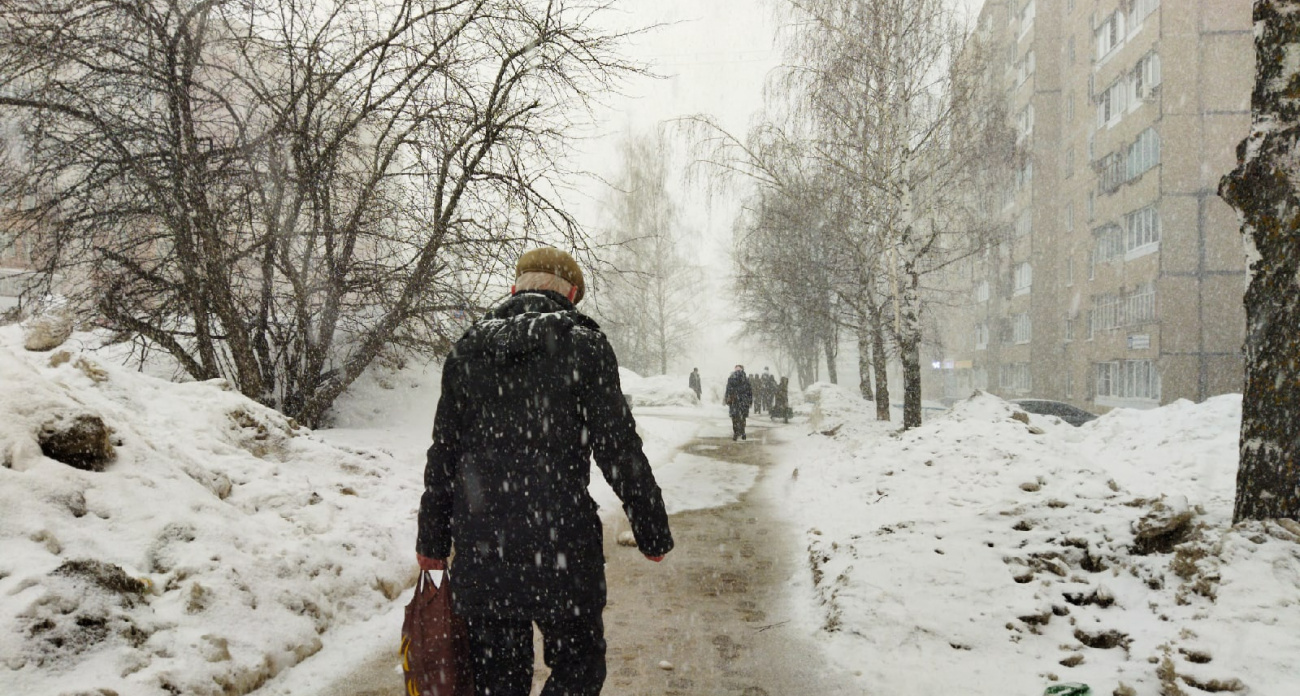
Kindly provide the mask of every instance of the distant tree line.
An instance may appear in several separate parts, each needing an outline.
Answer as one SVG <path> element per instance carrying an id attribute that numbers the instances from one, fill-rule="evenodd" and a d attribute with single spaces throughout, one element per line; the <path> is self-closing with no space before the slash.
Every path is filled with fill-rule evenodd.
<path id="1" fill-rule="evenodd" d="M 168 354 L 194 379 L 227 378 L 242 392 L 315 426 L 349 384 L 386 351 L 439 348 L 523 244 L 542 235 L 581 248 L 586 242 L 556 196 L 566 142 L 591 95 L 633 68 L 615 53 L 620 38 L 593 25 L 602 2 L 518 0 L 0 0 L 0 104 L 19 133 L 19 155 L 0 181 L 0 199 L 20 207 L 9 223 L 35 242 L 35 261 L 45 281 L 58 275 L 71 284 L 67 299 L 78 312 Z"/>
<path id="2" fill-rule="evenodd" d="M 890 419 L 887 365 L 894 359 L 902 366 L 905 429 L 921 424 L 921 352 L 928 308 L 944 300 L 943 293 L 925 282 L 959 261 L 992 248 L 1007 229 L 989 192 L 1004 190 L 1016 158 L 1014 135 L 997 91 L 986 88 L 992 49 L 970 33 L 946 0 L 786 0 L 782 33 L 787 64 L 767 85 L 764 117 L 743 137 L 730 135 L 704 116 L 691 121 L 700 154 L 715 176 L 747 182 L 749 194 L 736 227 L 737 292 L 749 330 L 770 340 L 794 361 L 802 384 L 812 380 L 823 357 L 831 380 L 837 381 L 836 356 L 842 331 L 857 336 L 861 396 L 876 403 L 878 419 Z"/>

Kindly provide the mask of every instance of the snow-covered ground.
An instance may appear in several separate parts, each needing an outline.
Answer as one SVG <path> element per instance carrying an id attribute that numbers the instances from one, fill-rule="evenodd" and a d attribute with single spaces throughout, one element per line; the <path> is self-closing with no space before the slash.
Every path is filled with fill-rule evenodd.
<path id="1" fill-rule="evenodd" d="M 232 391 L 223 381 L 177 384 L 142 374 L 80 349 L 39 353 L 24 352 L 16 327 L 0 328 L 0 461 L 0 646 L 5 694 L 43 695 L 111 690 L 124 694 L 241 694 L 318 650 L 329 631 L 385 609 L 413 580 L 410 513 L 419 477 L 405 475 L 392 456 L 332 444 Z M 104 471 L 83 471 L 43 456 L 37 437 L 44 425 L 81 414 L 96 414 L 112 431 L 116 457 Z"/>
<path id="2" fill-rule="evenodd" d="M 1221 396 L 1199 405 L 1181 401 L 1152 411 L 1117 410 L 1079 429 L 1050 417 L 1018 414 L 1010 403 L 981 394 L 901 436 L 895 424 L 876 423 L 873 406 L 842 388 L 820 387 L 808 428 L 782 448 L 779 492 L 806 537 L 808 573 L 803 588 L 805 629 L 820 634 L 837 661 L 861 676 L 864 689 L 883 694 L 1038 694 L 1055 681 L 1088 683 L 1096 694 L 1174 695 L 1226 690 L 1272 696 L 1300 694 L 1300 525 L 1263 523 L 1230 528 L 1241 397 Z"/>
<path id="3" fill-rule="evenodd" d="M 244 694 L 265 684 L 265 692 L 304 695 L 346 671 L 366 646 L 396 644 L 402 604 L 415 576 L 413 545 L 422 471 L 439 389 L 439 366 L 409 366 L 364 376 L 337 405 L 333 429 L 310 431 L 238 394 L 222 381 L 177 383 L 157 377 L 174 369 L 160 360 L 143 372 L 120 365 L 123 347 L 99 347 L 99 337 L 83 333 L 53 352 L 26 352 L 18 327 L 0 327 L 0 620 L 0 693 L 33 696 L 79 693 L 162 694 Z M 636 409 L 646 450 L 673 511 L 726 504 L 752 482 L 753 472 L 714 466 L 678 451 L 700 429 L 699 407 Z M 44 425 L 86 414 L 96 415 L 110 428 L 115 456 L 104 471 L 82 471 L 45 456 L 37 439 Z M 678 403 L 662 379 L 630 381 L 628 392 L 641 403 Z M 622 514 L 613 494 L 593 469 L 593 494 L 607 517 Z"/>
<path id="4" fill-rule="evenodd" d="M 1267 523 L 1230 527 L 1240 400 L 1232 396 L 1144 411 L 1116 411 L 1079 429 L 1047 417 L 1017 414 L 1012 405 L 990 396 L 976 396 L 906 434 L 874 421 L 874 408 L 847 390 L 818 386 L 808 426 L 783 430 L 778 467 L 761 490 L 776 497 L 805 536 L 808 571 L 794 589 L 798 620 L 874 694 L 1037 694 L 1055 680 L 1088 682 L 1098 694 L 1166 695 L 1218 690 L 1276 696 L 1300 692 L 1300 525 Z M 0 680 L 5 694 L 45 696 L 109 689 L 122 694 L 241 694 L 264 684 L 262 693 L 306 696 L 354 666 L 360 648 L 394 645 L 406 588 L 414 577 L 412 549 L 423 459 L 438 392 L 438 367 L 411 366 L 367 376 L 338 404 L 332 429 L 311 432 L 235 393 L 220 381 L 177 384 L 117 364 L 115 349 L 92 351 L 96 338 L 82 334 L 54 353 L 24 352 L 16 327 L 0 329 Z M 680 451 L 695 436 L 726 436 L 723 407 L 678 403 L 684 376 L 644 379 L 630 377 L 624 383 L 635 408 L 646 449 L 672 512 L 727 504 L 753 485 L 756 471 Z M 104 472 L 78 470 L 44 456 L 37 439 L 43 427 L 83 414 L 97 414 L 110 428 L 116 456 Z M 605 515 L 618 519 L 618 503 L 596 473 L 591 488 Z"/>

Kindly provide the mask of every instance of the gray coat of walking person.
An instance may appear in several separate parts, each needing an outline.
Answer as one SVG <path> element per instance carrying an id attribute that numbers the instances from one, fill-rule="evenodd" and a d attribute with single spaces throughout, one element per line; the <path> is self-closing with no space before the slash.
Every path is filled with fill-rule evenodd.
<path id="1" fill-rule="evenodd" d="M 592 458 L 622 503 L 641 553 L 656 563 L 674 547 L 665 506 L 621 390 L 616 356 L 598 325 L 575 308 L 585 289 L 581 270 L 571 256 L 559 250 L 543 247 L 519 258 L 512 296 L 467 331 L 446 359 L 420 509 L 417 557 L 422 569 L 439 570 L 456 550 L 449 578 L 453 608 L 468 622 L 477 695 L 528 696 L 533 678 L 533 626 L 541 630 L 545 661 L 552 671 L 542 694 L 594 695 L 600 693 L 606 674 L 603 611 L 606 601 L 602 524 L 588 489 Z"/>

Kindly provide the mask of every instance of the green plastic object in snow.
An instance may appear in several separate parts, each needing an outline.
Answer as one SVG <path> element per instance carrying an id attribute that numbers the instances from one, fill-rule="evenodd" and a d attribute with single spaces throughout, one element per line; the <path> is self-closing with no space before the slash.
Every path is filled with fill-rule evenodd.
<path id="1" fill-rule="evenodd" d="M 1079 683 L 1064 683 L 1050 686 L 1044 692 L 1044 696 L 1092 696 L 1093 692 L 1088 685 Z"/>

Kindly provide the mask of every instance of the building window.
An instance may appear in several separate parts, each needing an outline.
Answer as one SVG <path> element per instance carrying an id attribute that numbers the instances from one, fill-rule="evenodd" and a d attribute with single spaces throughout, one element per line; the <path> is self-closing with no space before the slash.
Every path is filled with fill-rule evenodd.
<path id="1" fill-rule="evenodd" d="M 1086 340 L 1090 341 L 1094 340 L 1095 330 L 1092 310 L 1085 311 L 1084 325 L 1087 331 Z"/>
<path id="2" fill-rule="evenodd" d="M 1069 64 L 1074 64 L 1076 60 L 1075 36 L 1070 36 L 1067 42 L 1067 56 Z"/>
<path id="3" fill-rule="evenodd" d="M 1066 94 L 1064 109 L 1066 123 L 1069 124 L 1073 122 L 1074 118 L 1074 103 L 1073 92 Z"/>
<path id="4" fill-rule="evenodd" d="M 982 280 L 976 287 L 975 291 L 976 301 L 979 302 L 987 302 L 989 298 L 989 284 L 987 280 Z"/>
<path id="5" fill-rule="evenodd" d="M 1098 186 L 1103 193 L 1112 193 L 1123 183 L 1128 179 L 1125 159 L 1122 152 L 1114 152 L 1106 155 L 1100 159 L 1097 165 L 1098 173 Z"/>
<path id="6" fill-rule="evenodd" d="M 982 322 L 975 325 L 975 350 L 986 350 L 989 342 L 989 330 L 987 324 Z"/>
<path id="7" fill-rule="evenodd" d="M 1113 193 L 1120 185 L 1135 180 L 1160 163 L 1160 138 L 1155 128 L 1147 128 L 1128 146 L 1102 157 L 1097 165 L 1100 190 L 1104 193 Z"/>
<path id="8" fill-rule="evenodd" d="M 1128 182 L 1135 179 L 1160 163 L 1160 140 L 1157 132 L 1151 127 L 1142 132 L 1128 149 L 1127 166 L 1126 170 Z"/>
<path id="9" fill-rule="evenodd" d="M 1000 386 L 1003 390 L 1022 393 L 1032 391 L 1032 377 L 1028 363 L 1022 362 L 1020 363 L 1006 363 L 1001 365 L 999 369 Z"/>
<path id="10" fill-rule="evenodd" d="M 1105 225 L 1093 231 L 1095 244 L 1093 258 L 1095 263 L 1107 262 L 1123 256 L 1125 252 L 1123 244 L 1125 236 L 1118 225 Z"/>
<path id="11" fill-rule="evenodd" d="M 1021 313 L 1014 316 L 1012 327 L 1012 339 L 1015 344 L 1024 344 L 1029 343 L 1032 339 L 1032 322 L 1028 313 Z"/>
<path id="12" fill-rule="evenodd" d="M 1096 56 L 1098 61 L 1102 61 L 1121 45 L 1125 36 L 1124 23 L 1124 17 L 1121 12 L 1116 11 L 1103 20 L 1096 30 Z"/>
<path id="13" fill-rule="evenodd" d="M 1096 398 L 1101 399 L 1129 399 L 1149 401 L 1160 401 L 1160 377 L 1158 371 L 1151 360 L 1126 360 L 1094 363 L 1096 382 Z"/>
<path id="14" fill-rule="evenodd" d="M 1027 208 L 1018 215 L 1015 225 L 1014 231 L 1015 237 L 1022 237 L 1032 234 L 1032 208 Z"/>
<path id="15" fill-rule="evenodd" d="M 1097 97 L 1097 128 L 1109 127 L 1116 124 L 1127 107 L 1127 97 L 1130 91 L 1127 77 L 1122 77 L 1117 79 Z"/>
<path id="16" fill-rule="evenodd" d="M 1072 147 L 1066 150 L 1064 161 L 1065 161 L 1065 171 L 1064 175 L 1067 179 L 1072 176 L 1074 168 L 1074 151 Z"/>
<path id="17" fill-rule="evenodd" d="M 1068 399 L 1074 399 L 1074 386 L 1073 373 L 1067 370 L 1065 377 L 1065 397 Z"/>
<path id="18" fill-rule="evenodd" d="M 1032 186 L 1033 176 L 1033 164 L 1032 160 L 1027 160 L 1023 166 L 1017 171 L 1016 184 L 1016 189 L 1018 192 Z"/>
<path id="19" fill-rule="evenodd" d="M 1017 120 L 1017 141 L 1018 143 L 1031 136 L 1032 136 L 1034 125 L 1034 106 L 1031 104 L 1025 107 L 1018 115 Z"/>
<path id="20" fill-rule="evenodd" d="M 1028 0 L 1021 9 L 1019 15 L 1021 27 L 1020 30 L 1020 36 L 1022 39 L 1032 26 L 1035 18 L 1036 8 L 1036 4 L 1035 0 Z"/>
<path id="21" fill-rule="evenodd" d="M 1146 281 L 1124 297 L 1122 323 L 1126 325 L 1134 325 L 1152 322 L 1156 320 L 1155 291 L 1154 283 Z"/>
<path id="22" fill-rule="evenodd" d="M 1072 253 L 1066 256 L 1065 285 L 1068 287 L 1074 285 L 1073 276 L 1074 266 Z"/>
<path id="23" fill-rule="evenodd" d="M 1074 331 L 1075 321 L 1067 316 L 1064 320 L 1064 341 L 1068 343 L 1074 341 Z"/>
<path id="24" fill-rule="evenodd" d="M 1025 53 L 1025 57 L 1016 64 L 1017 80 L 1017 86 L 1024 83 L 1035 71 L 1035 55 L 1032 49 Z"/>
<path id="25" fill-rule="evenodd" d="M 1143 21 L 1160 6 L 1160 0 L 1134 0 L 1133 3 L 1131 17 L 1131 22 L 1135 28 L 1140 26 Z"/>
<path id="26" fill-rule="evenodd" d="M 1113 293 L 1093 297 L 1092 324 L 1090 335 L 1097 331 L 1115 329 L 1121 327 L 1121 298 Z"/>
<path id="27" fill-rule="evenodd" d="M 1073 205 L 1072 202 L 1066 205 L 1064 217 L 1065 227 L 1066 231 L 1073 231 L 1074 227 L 1074 222 Z"/>
<path id="28" fill-rule="evenodd" d="M 1134 69 L 1131 79 L 1134 109 L 1153 94 L 1161 82 L 1161 74 L 1159 56 L 1153 51 L 1140 59 Z"/>
<path id="29" fill-rule="evenodd" d="M 1158 246 L 1160 235 L 1160 220 L 1157 208 L 1153 205 L 1138 210 L 1125 216 L 1126 235 L 1125 240 L 1126 259 L 1135 258 L 1155 250 Z"/>
<path id="30" fill-rule="evenodd" d="M 1032 285 L 1032 268 L 1030 264 L 1026 262 L 1017 265 L 1014 274 L 1014 295 L 1018 296 L 1030 292 Z"/>
<path id="31" fill-rule="evenodd" d="M 1087 220 L 1091 221 L 1095 215 L 1095 192 L 1089 191 L 1087 195 L 1086 204 L 1086 208 Z"/>

